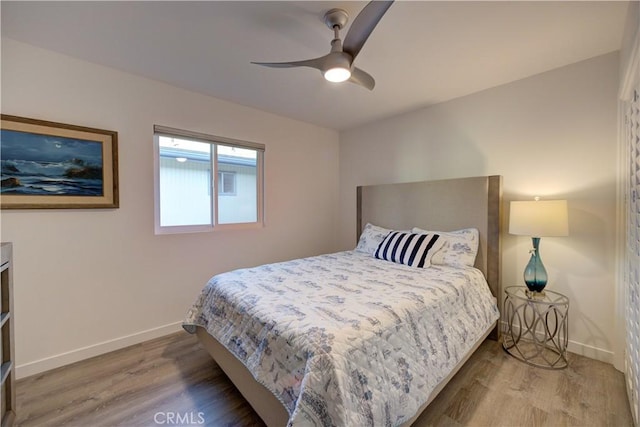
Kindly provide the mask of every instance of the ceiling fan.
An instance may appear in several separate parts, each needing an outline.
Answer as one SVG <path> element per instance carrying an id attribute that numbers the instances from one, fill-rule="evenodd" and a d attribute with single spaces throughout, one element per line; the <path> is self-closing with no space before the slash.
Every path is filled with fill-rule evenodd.
<path id="1" fill-rule="evenodd" d="M 356 17 L 351 25 L 343 43 L 339 36 L 339 32 L 348 22 L 349 16 L 345 10 L 335 8 L 326 12 L 324 16 L 324 22 L 334 33 L 334 38 L 331 42 L 331 50 L 329 54 L 318 58 L 306 60 L 289 62 L 251 62 L 255 64 L 274 68 L 311 67 L 321 71 L 327 81 L 340 82 L 347 81 L 358 84 L 370 90 L 374 89 L 375 81 L 372 76 L 360 69 L 353 66 L 353 62 L 368 38 L 391 5 L 394 1 L 380 1 L 374 0 L 367 4 Z"/>

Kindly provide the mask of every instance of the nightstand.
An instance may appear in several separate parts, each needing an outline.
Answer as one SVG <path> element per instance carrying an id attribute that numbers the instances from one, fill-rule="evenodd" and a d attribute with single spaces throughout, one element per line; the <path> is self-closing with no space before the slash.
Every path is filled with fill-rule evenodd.
<path id="1" fill-rule="evenodd" d="M 569 298 L 557 292 L 546 290 L 540 293 L 532 293 L 524 286 L 512 286 L 505 289 L 506 297 L 504 303 L 503 316 L 505 322 L 503 330 L 503 347 L 505 351 L 514 357 L 522 361 L 535 366 L 550 369 L 561 369 L 567 367 L 568 321 Z"/>

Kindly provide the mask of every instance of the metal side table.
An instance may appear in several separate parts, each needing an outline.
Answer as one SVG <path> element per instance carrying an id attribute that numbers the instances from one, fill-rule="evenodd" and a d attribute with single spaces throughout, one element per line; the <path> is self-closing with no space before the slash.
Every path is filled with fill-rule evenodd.
<path id="1" fill-rule="evenodd" d="M 512 286 L 505 289 L 506 297 L 504 303 L 503 317 L 506 322 L 503 335 L 503 347 L 505 351 L 514 357 L 522 361 L 535 366 L 550 369 L 562 369 L 568 366 L 566 351 L 568 342 L 568 317 L 569 301 L 568 297 L 553 291 L 545 290 L 539 293 L 529 291 L 525 286 Z"/>

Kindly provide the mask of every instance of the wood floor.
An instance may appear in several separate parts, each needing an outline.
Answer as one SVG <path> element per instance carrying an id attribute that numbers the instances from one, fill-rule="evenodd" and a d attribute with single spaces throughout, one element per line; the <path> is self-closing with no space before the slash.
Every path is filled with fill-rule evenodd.
<path id="1" fill-rule="evenodd" d="M 87 427 L 110 426 L 165 426 L 188 425 L 225 426 L 264 426 L 259 418 L 192 335 L 178 333 L 21 380 L 17 382 L 17 426 L 70 426 Z M 486 341 L 416 422 L 414 426 L 600 426 L 624 427 L 633 425 L 625 391 L 623 374 L 607 364 L 571 354 L 567 370 L 554 371 L 531 367 L 507 355 L 496 341 Z"/>

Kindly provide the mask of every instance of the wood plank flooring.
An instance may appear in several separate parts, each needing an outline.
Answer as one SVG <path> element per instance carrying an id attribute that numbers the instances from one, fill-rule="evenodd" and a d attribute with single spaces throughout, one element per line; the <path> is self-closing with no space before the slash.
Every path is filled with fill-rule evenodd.
<path id="1" fill-rule="evenodd" d="M 75 426 L 79 427 L 204 425 L 209 426 L 263 426 L 263 423 L 193 336 L 181 332 L 17 381 L 17 426 Z M 569 359 L 569 368 L 557 372 L 529 366 L 507 355 L 496 341 L 486 341 L 414 424 L 415 427 L 434 426 L 591 426 L 633 427 L 626 394 L 623 375 L 610 365 L 572 354 Z"/>

